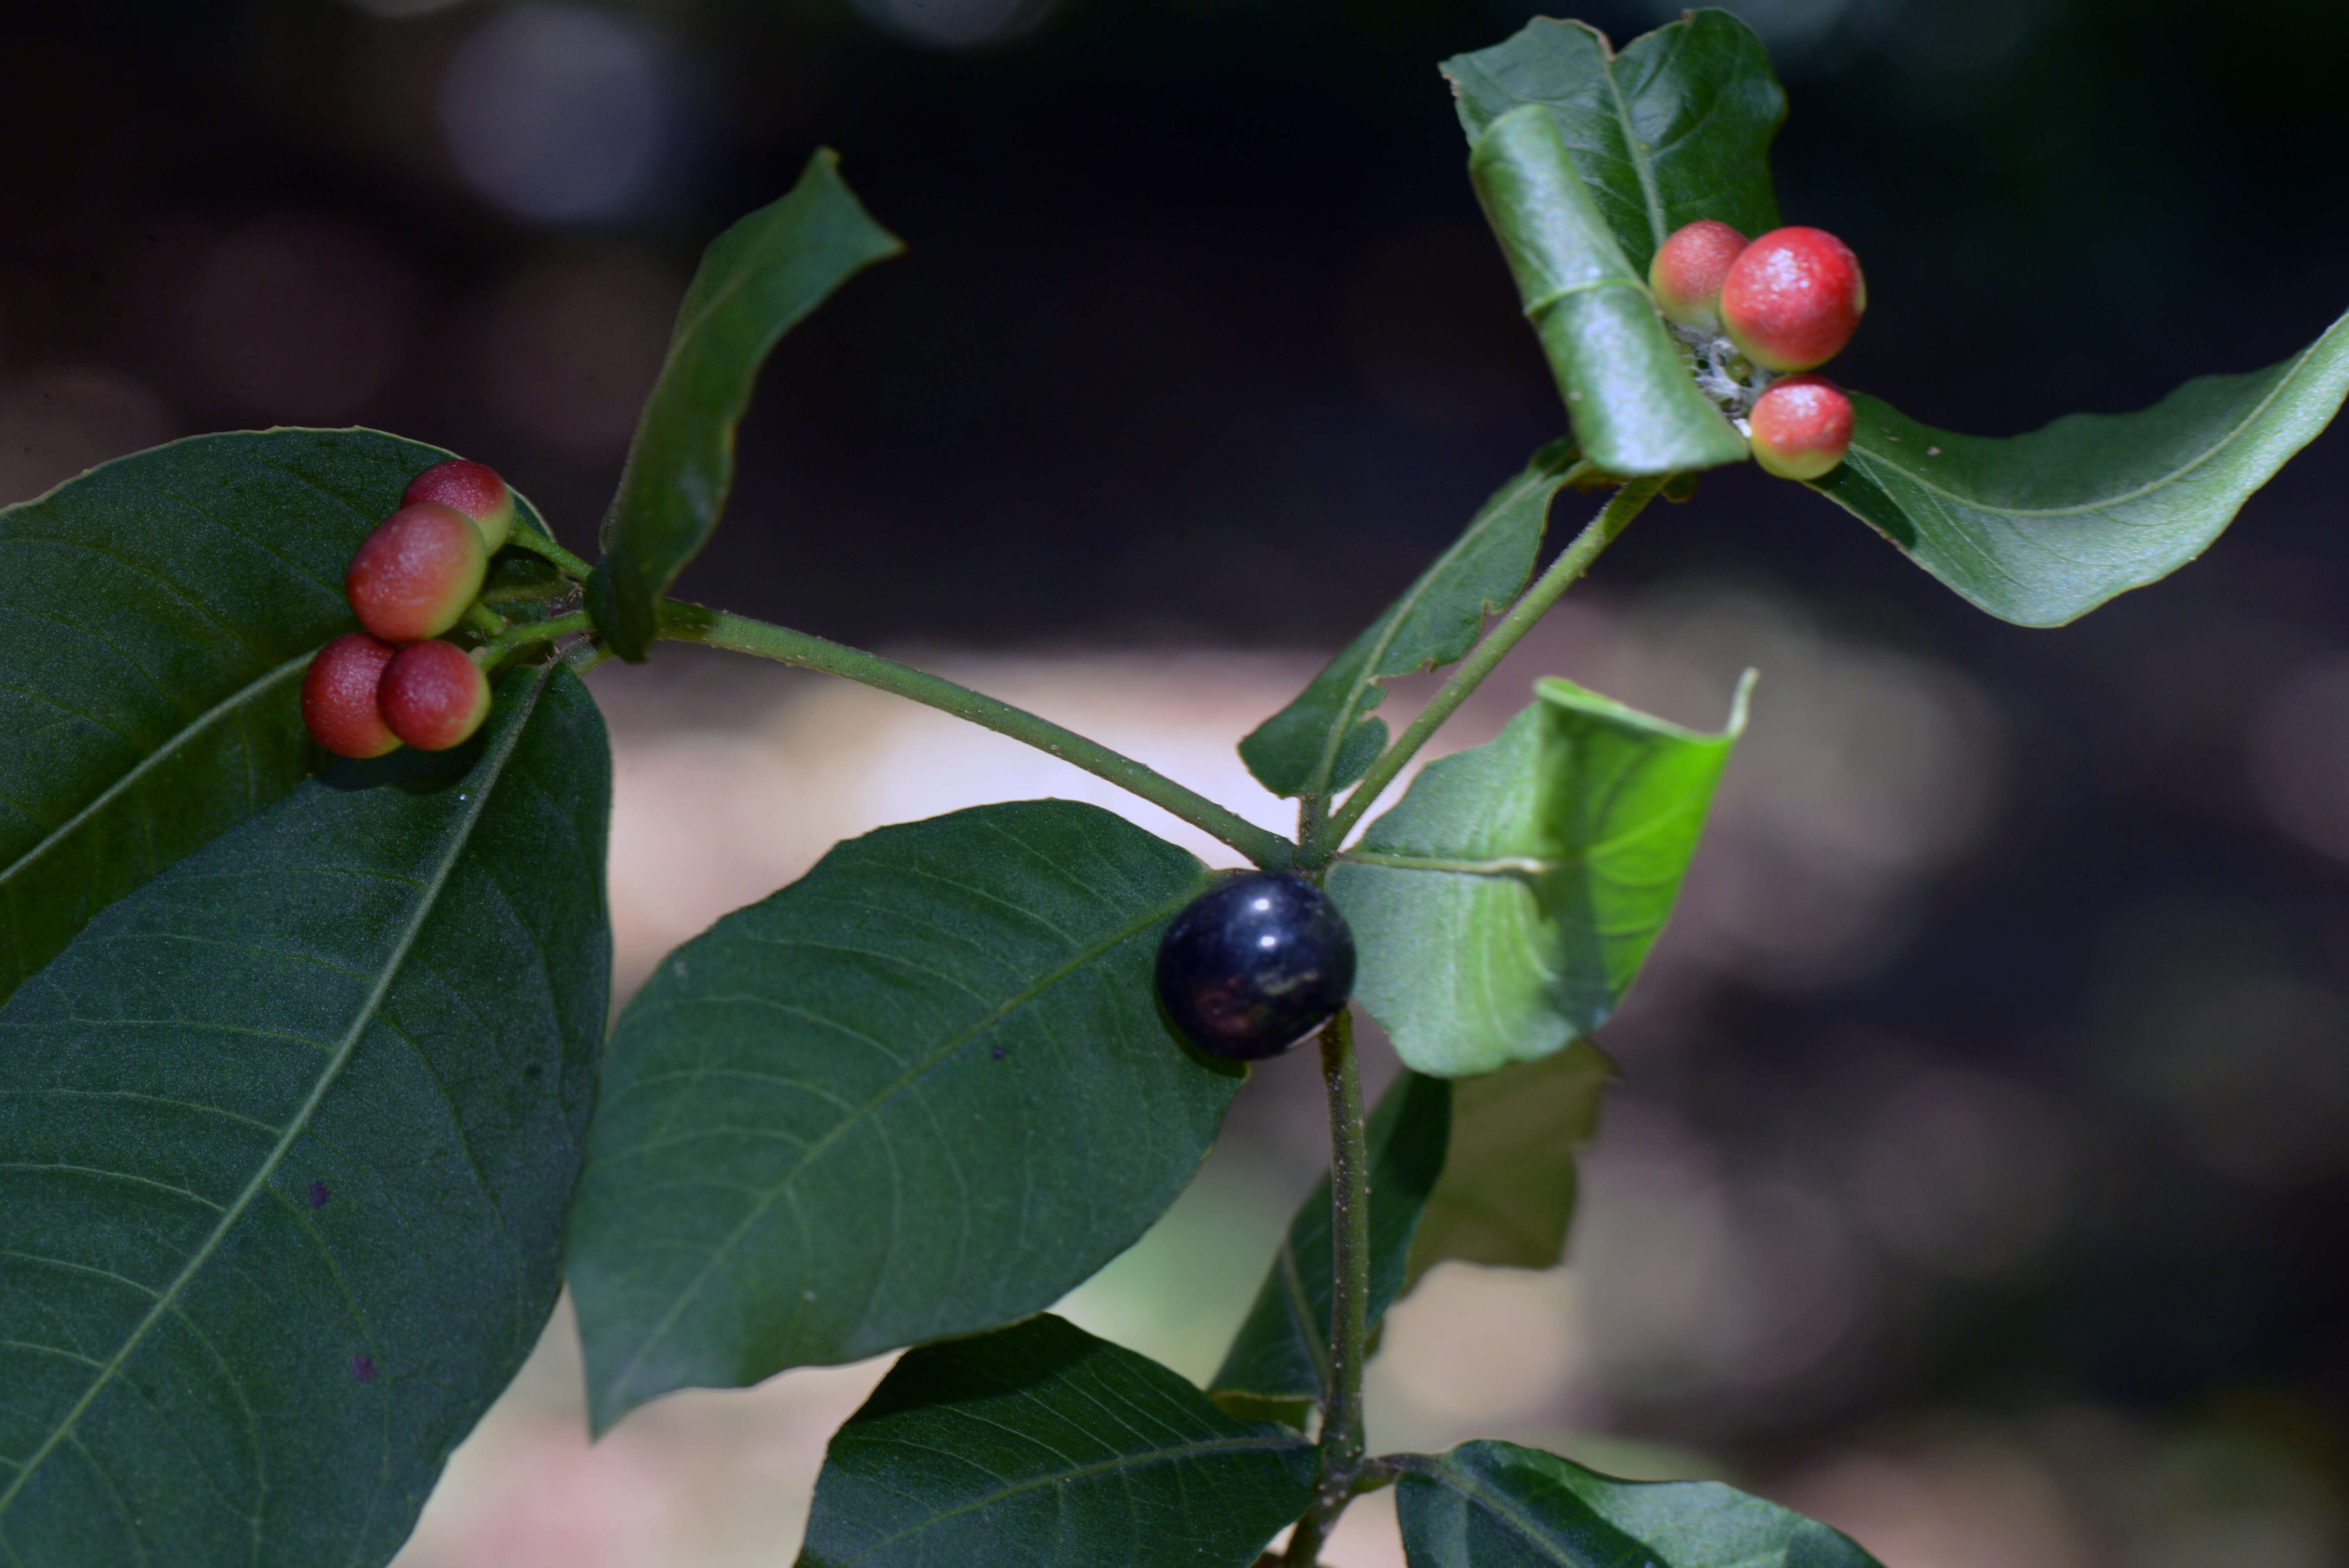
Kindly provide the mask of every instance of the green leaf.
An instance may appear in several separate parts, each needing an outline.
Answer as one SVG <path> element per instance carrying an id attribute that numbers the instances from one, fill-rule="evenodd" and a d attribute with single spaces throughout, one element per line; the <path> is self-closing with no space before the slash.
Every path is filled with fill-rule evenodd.
<path id="1" fill-rule="evenodd" d="M 1769 147 L 1785 115 L 1786 100 L 1761 41 L 1742 21 L 1723 11 L 1707 9 L 1642 36 L 1614 55 L 1602 33 L 1580 22 L 1537 19 L 1502 44 L 1444 62 L 1462 124 L 1473 144 L 1495 120 L 1526 104 L 1541 105 L 1554 120 L 1596 204 L 1630 262 L 1643 278 L 1655 251 L 1671 232 L 1701 218 L 1725 222 L 1752 238 L 1780 225 L 1768 166 Z"/>
<path id="2" fill-rule="evenodd" d="M 799 1568 L 1247 1568 L 1272 1534 L 1300 1515 L 1310 1501 L 1317 1453 L 1297 1432 L 1228 1418 L 1174 1371 L 1047 1315 L 978 1338 L 918 1348 L 902 1358 L 862 1409 L 833 1437 L 818 1481 Z"/>
<path id="3" fill-rule="evenodd" d="M 548 666 L 506 676 L 485 735 L 459 751 L 343 765 L 222 835 L 108 909 L 0 1012 L 0 1558 L 50 1568 L 151 1563 L 275 1568 L 384 1563 L 404 1540 L 442 1464 L 533 1346 L 556 1296 L 560 1230 L 586 1127 L 608 998 L 610 946 L 603 883 L 610 762 L 600 717 L 574 676 Z"/>
<path id="4" fill-rule="evenodd" d="M 2122 593 L 2158 581 L 2208 549 L 2252 493 L 2332 421 L 2349 390 L 2349 315 L 2344 315 L 2302 353 L 2261 371 L 2190 380 L 2148 408 L 2125 416 L 2072 414 L 2030 434 L 2003 439 L 1962 436 L 1922 426 L 1871 396 L 1853 394 L 1857 425 L 1849 456 L 1814 487 L 1867 521 L 1963 597 L 1998 617 L 2030 627 L 2064 624 Z"/>
<path id="5" fill-rule="evenodd" d="M 626 467 L 603 529 L 610 573 L 607 610 L 597 621 L 614 651 L 627 660 L 642 661 L 655 636 L 657 601 L 715 531 L 733 483 L 735 428 L 749 405 L 760 368 L 780 338 L 855 273 L 903 251 L 902 243 L 872 219 L 838 175 L 836 153 L 819 149 L 791 193 L 738 222 L 709 246 L 680 307 L 662 371 L 642 411 Z"/>
<path id="6" fill-rule="evenodd" d="M 1714 1481 L 1631 1482 L 1610 1479 L 1556 1456 L 1503 1441 L 1483 1440 L 1461 1445 L 1441 1457 L 1409 1456 L 1398 1491 L 1398 1511 L 1409 1568 L 1882 1568 L 1867 1552 L 1830 1527 Z"/>
<path id="7" fill-rule="evenodd" d="M 341 585 L 351 555 L 417 472 L 450 454 L 374 431 L 279 429 L 192 438 L 106 463 L 32 500 L 0 511 L 0 1000 L 56 954 L 99 910 L 246 816 L 285 794 L 322 759 L 302 733 L 297 690 L 311 652 L 354 624 Z M 517 497 L 523 525 L 544 531 L 534 512 Z"/>
<path id="8" fill-rule="evenodd" d="M 1577 1157 L 1596 1135 L 1601 1098 L 1619 1072 L 1611 1059 L 1587 1040 L 1578 1040 L 1560 1052 L 1454 1083 L 1449 1152 L 1411 1245 L 1405 1292 L 1437 1262 L 1454 1261 L 1543 1271 L 1562 1262 L 1578 1188 Z"/>
<path id="9" fill-rule="evenodd" d="M 1537 449 L 1525 469 L 1490 498 L 1460 536 L 1383 614 L 1319 675 L 1298 698 L 1244 738 L 1238 749 L 1254 777 L 1274 794 L 1325 796 L 1359 779 L 1386 743 L 1384 722 L 1363 717 L 1384 700 L 1383 680 L 1454 663 L 1472 649 L 1486 615 L 1507 606 L 1523 591 L 1537 558 L 1551 500 L 1577 471 L 1578 455 L 1569 442 L 1557 441 Z"/>
<path id="10" fill-rule="evenodd" d="M 1513 272 L 1526 315 L 1534 326 L 1566 403 L 1577 443 L 1596 469 L 1616 476 L 1670 474 L 1744 460 L 1747 441 L 1697 387 L 1688 362 L 1668 332 L 1645 287 L 1602 220 L 1549 111 L 1529 104 L 1496 119 L 1474 142 L 1469 163 L 1471 181 Z"/>
<path id="11" fill-rule="evenodd" d="M 600 1431 L 641 1401 L 685 1386 L 741 1387 L 800 1364 L 845 1362 L 912 1343 L 988 1329 L 1046 1307 L 1135 1240 L 1182 1190 L 1203 1156 L 1243 1072 L 1186 1053 L 1161 1020 L 1152 999 L 1155 944 L 1166 922 L 1208 885 L 1198 861 L 1095 806 L 1050 799 L 974 808 L 842 843 L 798 883 L 729 916 L 669 956 L 625 1012 L 615 1033 L 570 1236 L 568 1270 L 581 1324 L 593 1421 Z"/>
<path id="12" fill-rule="evenodd" d="M 1238 1414 L 1267 1414 L 1302 1426 L 1300 1407 L 1318 1399 L 1326 1384 L 1332 1270 L 1330 1181 L 1326 1174 L 1299 1209 L 1221 1368 L 1209 1387 L 1218 1403 Z M 1403 1287 L 1405 1263 L 1423 1208 L 1444 1166 L 1454 1089 L 1446 1081 L 1406 1070 L 1382 1096 L 1365 1130 L 1371 1174 L 1368 1326 L 1372 1333 Z"/>
<path id="13" fill-rule="evenodd" d="M 1557 678 L 1537 683 L 1537 698 L 1490 743 L 1431 763 L 1400 801 L 1333 865 L 1326 884 L 1353 929 L 1360 957 L 1356 999 L 1385 1026 L 1406 1066 L 1441 1077 L 1464 1077 L 1551 1054 L 1593 1030 L 1613 1012 L 1670 913 L 1723 768 L 1744 720 L 1746 686 L 1742 683 L 1726 728 L 1716 736 L 1690 732 Z"/>

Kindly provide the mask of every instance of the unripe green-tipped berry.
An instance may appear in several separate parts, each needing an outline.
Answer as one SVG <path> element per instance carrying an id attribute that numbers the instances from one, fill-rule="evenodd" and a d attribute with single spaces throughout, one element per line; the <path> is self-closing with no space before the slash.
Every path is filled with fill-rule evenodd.
<path id="1" fill-rule="evenodd" d="M 1724 329 L 1741 352 L 1754 364 L 1778 372 L 1806 372 L 1827 362 L 1848 343 L 1867 306 L 1865 282 L 1853 252 L 1832 234 L 1816 228 L 1788 227 L 1761 236 L 1736 257 L 1723 284 L 1720 308 Z"/>
<path id="2" fill-rule="evenodd" d="M 498 472 L 484 463 L 461 459 L 444 461 L 425 469 L 411 481 L 401 498 L 403 506 L 425 501 L 448 506 L 466 515 L 478 528 L 489 551 L 495 553 L 509 539 L 515 511 L 512 491 Z"/>
<path id="3" fill-rule="evenodd" d="M 1799 481 L 1817 479 L 1838 466 L 1851 444 L 1855 414 L 1848 397 L 1832 382 L 1817 375 L 1801 375 L 1776 381 L 1759 397 L 1750 414 L 1751 446 L 1755 459 L 1768 473 Z"/>
<path id="4" fill-rule="evenodd" d="M 491 707 L 491 693 L 485 676 L 463 650 L 445 641 L 419 642 L 399 649 L 382 672 L 377 702 L 389 728 L 400 739 L 424 751 L 444 750 L 462 743 L 479 729 Z"/>
<path id="5" fill-rule="evenodd" d="M 397 510 L 367 537 L 354 557 L 347 577 L 347 590 L 353 609 L 365 629 L 388 642 L 404 644 L 437 636 L 455 625 L 481 591 L 489 554 L 480 531 L 463 513 L 443 504 L 420 501 Z"/>
<path id="6" fill-rule="evenodd" d="M 1648 270 L 1651 291 L 1661 313 L 1671 321 L 1709 332 L 1720 329 L 1719 297 L 1728 270 L 1748 242 L 1735 228 L 1715 220 L 1699 220 L 1676 230 L 1658 249 Z"/>
<path id="7" fill-rule="evenodd" d="M 378 707 L 378 693 L 384 670 L 399 650 L 365 633 L 352 633 L 330 641 L 315 655 L 305 675 L 300 703 L 305 727 L 312 738 L 328 751 L 347 758 L 363 758 L 380 756 L 400 746 L 400 738 L 387 726 Z"/>

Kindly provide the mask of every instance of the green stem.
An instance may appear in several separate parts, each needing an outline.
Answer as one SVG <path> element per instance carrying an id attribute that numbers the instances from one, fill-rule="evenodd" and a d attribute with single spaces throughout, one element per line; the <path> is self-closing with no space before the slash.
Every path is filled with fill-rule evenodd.
<path id="1" fill-rule="evenodd" d="M 478 600 L 467 607 L 464 617 L 467 623 L 489 638 L 494 638 L 502 634 L 508 630 L 508 622 Z"/>
<path id="2" fill-rule="evenodd" d="M 1313 869 L 1328 862 L 1365 812 L 1432 735 L 1661 489 L 1663 477 L 1636 479 L 1624 484 L 1544 573 L 1487 634 L 1436 694 L 1372 765 L 1344 803 L 1301 847 L 1299 864 Z"/>
<path id="3" fill-rule="evenodd" d="M 1286 868 L 1294 857 L 1294 845 L 1140 763 L 1040 717 L 907 665 L 802 632 L 675 600 L 663 600 L 659 611 L 659 636 L 723 648 L 845 677 L 925 704 L 1040 749 L 1117 785 L 1210 834 L 1261 867 Z"/>
<path id="4" fill-rule="evenodd" d="M 1370 1254 L 1368 1164 L 1361 1086 L 1350 1012 L 1342 1009 L 1321 1032 L 1319 1042 L 1331 1133 L 1332 1292 L 1328 1382 L 1322 1395 L 1319 1477 L 1314 1502 L 1291 1536 L 1285 1561 L 1289 1568 L 1311 1568 L 1336 1520 L 1360 1489 L 1365 1448 L 1362 1395 L 1363 1365 L 1367 1355 Z"/>
<path id="5" fill-rule="evenodd" d="M 500 662 L 520 649 L 571 634 L 589 632 L 594 629 L 590 617 L 583 610 L 517 625 L 481 645 L 474 653 L 475 660 L 485 669 L 492 669 Z"/>
<path id="6" fill-rule="evenodd" d="M 510 531 L 506 543 L 549 561 L 565 573 L 583 582 L 592 572 L 592 564 L 564 549 L 551 538 L 516 525 Z"/>

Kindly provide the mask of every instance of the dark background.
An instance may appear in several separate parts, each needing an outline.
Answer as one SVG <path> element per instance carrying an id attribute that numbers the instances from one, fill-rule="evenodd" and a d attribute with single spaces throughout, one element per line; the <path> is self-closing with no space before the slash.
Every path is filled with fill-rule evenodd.
<path id="1" fill-rule="evenodd" d="M 496 462 L 587 549 L 681 283 L 709 236 L 787 186 L 820 141 L 911 253 L 859 280 L 784 345 L 746 428 L 734 517 L 682 588 L 849 641 L 979 646 L 1331 645 L 1346 638 L 1561 419 L 1462 174 L 1464 150 L 1435 61 L 1503 38 L 1532 12 L 1506 0 L 1066 0 L 1045 14 L 978 0 L 523 5 L 308 1 L 20 4 L 0 33 L 0 500 L 18 500 L 100 458 L 180 433 L 272 422 L 376 424 Z M 1920 1410 L 2091 1410 L 2220 1447 L 2196 1478 L 2220 1518 L 2298 1518 L 2304 1550 L 2228 1544 L 2163 1563 L 2335 1563 L 2349 1388 L 2349 443 L 2321 437 L 2195 566 L 2061 633 L 2017 630 L 1974 613 L 1833 506 L 1747 469 L 1708 476 L 1697 502 L 1627 535 L 1600 574 L 1624 593 L 1698 575 L 1770 585 L 1833 629 L 1961 669 L 1994 698 L 2008 741 L 2009 800 L 1997 835 L 1936 882 L 1913 933 L 1885 963 L 1827 985 L 1733 988 L 1648 1081 L 1741 1170 L 1835 1146 L 1838 1107 L 1880 1040 L 2033 1087 L 2069 1130 L 2076 1199 L 2050 1244 L 1991 1274 L 1901 1275 L 1898 1327 L 1848 1374 L 1747 1399 L 1624 1390 L 1611 1417 L 1625 1431 L 1703 1442 L 1763 1471 Z M 1794 104 L 1775 160 L 1783 211 L 1842 234 L 1866 261 L 1874 311 L 1835 374 L 1951 428 L 2012 434 L 2069 410 L 2140 407 L 2190 374 L 2252 368 L 2292 353 L 2349 304 L 2349 5 L 2294 0 L 2249 7 L 2175 0 L 1774 0 L 1740 8 L 1773 43 Z M 1597 3 L 1579 12 L 1622 39 L 1664 16 Z"/>

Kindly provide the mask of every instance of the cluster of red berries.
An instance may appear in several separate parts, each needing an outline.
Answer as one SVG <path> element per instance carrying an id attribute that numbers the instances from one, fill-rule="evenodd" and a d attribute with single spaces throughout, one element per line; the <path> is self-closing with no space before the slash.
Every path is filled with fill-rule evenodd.
<path id="1" fill-rule="evenodd" d="M 320 649 L 306 671 L 302 692 L 302 712 L 308 732 L 325 749 L 347 758 L 378 757 L 405 743 L 425 750 L 445 750 L 471 738 L 487 716 L 492 699 L 485 675 L 471 654 L 440 637 L 457 624 L 481 593 L 491 555 L 509 538 L 515 511 L 511 491 L 492 468 L 455 459 L 427 469 L 408 486 L 399 506 L 362 543 L 347 572 L 346 593 L 363 630 L 338 637 Z"/>
<path id="2" fill-rule="evenodd" d="M 1704 335 L 1722 334 L 1752 366 L 1777 375 L 1753 402 L 1747 417 L 1754 456 L 1767 472 L 1798 480 L 1819 478 L 1841 462 L 1853 437 L 1853 409 L 1849 399 L 1832 381 L 1809 373 L 1830 359 L 1848 343 L 1867 305 L 1865 283 L 1854 253 L 1836 236 L 1816 228 L 1783 227 L 1749 242 L 1728 223 L 1702 219 L 1675 231 L 1658 250 L 1650 270 L 1651 290 L 1666 318 Z"/>

